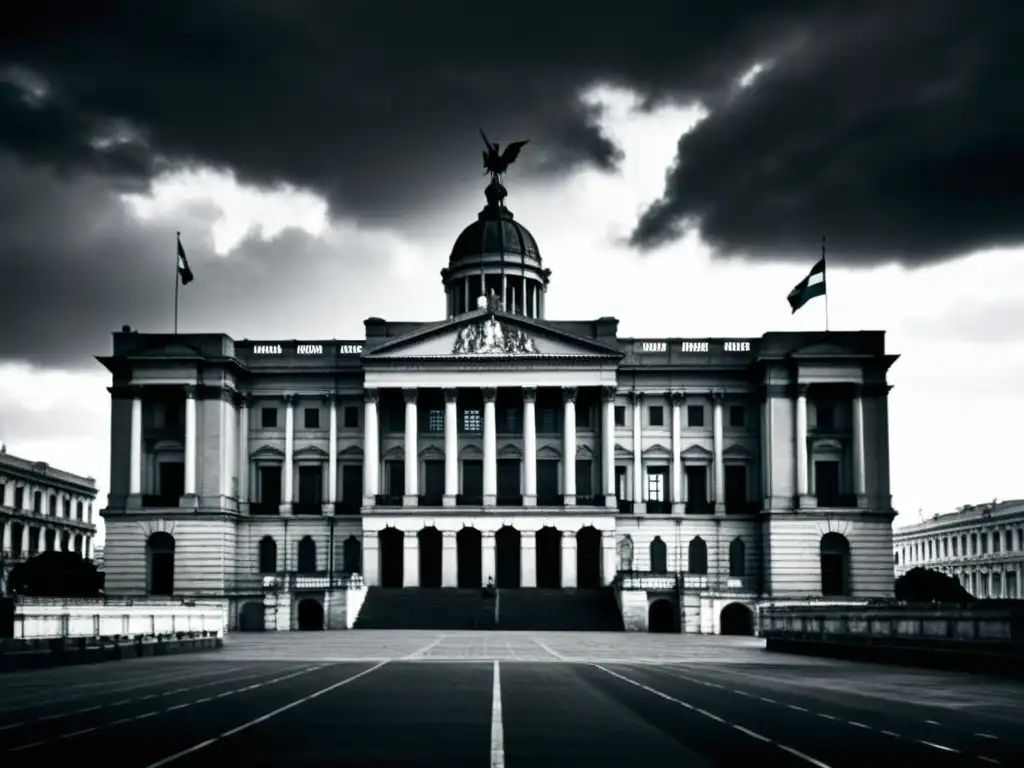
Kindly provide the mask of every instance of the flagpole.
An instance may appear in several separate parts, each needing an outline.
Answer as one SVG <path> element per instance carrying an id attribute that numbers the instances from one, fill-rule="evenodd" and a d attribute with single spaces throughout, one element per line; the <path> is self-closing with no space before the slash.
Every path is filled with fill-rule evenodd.
<path id="1" fill-rule="evenodd" d="M 179 264 L 180 232 L 177 232 L 177 237 L 175 253 L 175 268 L 174 272 L 175 278 L 174 305 L 174 335 L 178 335 L 178 303 L 180 276 L 179 273 Z"/>
<path id="2" fill-rule="evenodd" d="M 823 235 L 822 240 L 822 263 L 823 267 L 822 274 L 825 287 L 824 297 L 825 301 L 825 328 L 826 334 L 829 330 L 828 292 L 827 273 L 826 248 L 826 239 Z"/>

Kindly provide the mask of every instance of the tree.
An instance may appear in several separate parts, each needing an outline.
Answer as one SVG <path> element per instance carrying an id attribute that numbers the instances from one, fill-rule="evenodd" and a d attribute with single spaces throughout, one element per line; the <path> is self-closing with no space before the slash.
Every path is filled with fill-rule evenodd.
<path id="1" fill-rule="evenodd" d="M 895 596 L 897 600 L 908 602 L 934 602 L 955 603 L 971 601 L 975 598 L 965 589 L 955 577 L 930 569 L 918 567 L 912 569 L 895 581 Z"/>
<path id="2" fill-rule="evenodd" d="M 101 576 L 92 562 L 73 552 L 61 551 L 49 551 L 35 556 L 13 568 L 8 579 L 8 592 L 15 595 L 38 597 L 69 597 L 84 598 L 98 596 L 102 585 Z"/>

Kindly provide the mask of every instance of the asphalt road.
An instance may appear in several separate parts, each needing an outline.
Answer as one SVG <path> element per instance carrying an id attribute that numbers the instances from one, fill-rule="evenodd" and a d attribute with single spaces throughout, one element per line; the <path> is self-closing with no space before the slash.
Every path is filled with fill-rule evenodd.
<path id="1" fill-rule="evenodd" d="M 653 640 L 618 637 L 472 634 L 370 635 L 325 633 L 316 638 L 278 635 L 233 646 L 222 652 L 12 674 L 0 676 L 0 765 L 7 767 L 101 760 L 128 767 L 244 765 L 251 766 L 609 766 L 733 766 L 750 760 L 777 766 L 860 768 L 882 757 L 913 766 L 1024 765 L 1024 685 L 1007 681 L 781 656 L 708 638 L 697 643 L 678 637 Z M 335 653 L 323 650 L 333 642 L 346 644 Z M 643 660 L 661 647 L 658 661 Z M 331 660 L 360 655 L 362 660 Z"/>

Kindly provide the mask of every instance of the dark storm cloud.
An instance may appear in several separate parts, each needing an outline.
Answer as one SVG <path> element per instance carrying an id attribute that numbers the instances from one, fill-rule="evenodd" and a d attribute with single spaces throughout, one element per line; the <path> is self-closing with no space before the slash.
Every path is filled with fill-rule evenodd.
<path id="1" fill-rule="evenodd" d="M 824 16 L 751 87 L 720 107 L 679 142 L 677 162 L 668 177 L 663 197 L 645 212 L 632 235 L 632 244 L 646 249 L 669 242 L 694 225 L 717 250 L 768 258 L 811 257 L 821 236 L 828 235 L 830 253 L 854 264 L 893 261 L 914 265 L 1024 240 L 1024 184 L 1024 108 L 1018 94 L 1024 71 L 1020 31 L 1024 26 L 1024 5 L 1016 0 L 901 0 L 882 4 L 863 2 Z"/>

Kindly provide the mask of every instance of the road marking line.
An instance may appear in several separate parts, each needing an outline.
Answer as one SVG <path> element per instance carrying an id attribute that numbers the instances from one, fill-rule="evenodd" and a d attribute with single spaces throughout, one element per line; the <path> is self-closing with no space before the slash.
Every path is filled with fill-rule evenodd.
<path id="1" fill-rule="evenodd" d="M 819 768 L 831 768 L 829 765 L 794 749 L 755 732 L 724 720 L 702 709 L 636 681 L 612 671 L 598 664 L 591 665 L 614 677 L 629 683 L 663 699 L 667 700 L 734 728 L 752 737 L 773 745 L 796 757 L 805 761 Z M 146 768 L 156 768 L 154 765 Z"/>
<path id="2" fill-rule="evenodd" d="M 934 726 L 938 726 L 941 724 L 933 720 L 925 720 L 926 723 Z"/>
<path id="3" fill-rule="evenodd" d="M 973 734 L 976 736 L 987 739 L 998 740 L 997 736 L 985 733 L 979 733 L 981 732 Z"/>
<path id="4" fill-rule="evenodd" d="M 897 733 L 889 730 L 882 730 L 881 733 L 889 736 L 897 738 L 901 738 L 900 734 Z"/>
<path id="5" fill-rule="evenodd" d="M 796 705 L 790 704 L 787 707 L 796 711 L 805 712 L 809 712 L 809 710 L 805 708 Z"/>
<path id="6" fill-rule="evenodd" d="M 996 760 L 997 759 L 990 758 L 983 756 L 978 756 L 978 759 L 988 763 L 997 765 L 1001 765 L 1000 761 Z"/>
<path id="7" fill-rule="evenodd" d="M 550 648 L 547 644 L 535 637 L 529 638 L 540 647 L 544 651 L 560 661 L 572 661 Z"/>
<path id="8" fill-rule="evenodd" d="M 823 713 L 817 713 L 818 716 L 825 719 L 832 720 L 837 720 L 837 718 L 833 716 Z"/>
<path id="9" fill-rule="evenodd" d="M 146 766 L 146 768 L 158 768 L 176 761 L 181 758 L 199 751 L 219 741 L 249 729 L 291 709 L 326 694 L 368 674 L 386 665 L 390 661 L 385 660 L 370 668 L 299 699 L 214 737 Z"/>
<path id="10" fill-rule="evenodd" d="M 503 741 L 503 725 L 500 680 L 500 662 L 496 660 L 493 663 L 493 687 L 490 755 L 490 768 L 504 768 L 505 763 Z"/>
<path id="11" fill-rule="evenodd" d="M 959 753 L 959 750 L 953 748 L 938 744 L 923 740 L 916 740 L 920 743 L 934 748 L 952 753 Z"/>
<path id="12" fill-rule="evenodd" d="M 764 697 L 759 697 L 761 701 L 772 704 L 778 703 L 774 700 L 770 698 Z"/>
<path id="13" fill-rule="evenodd" d="M 0 731 L 8 730 L 20 727 L 25 724 L 21 722 L 15 722 L 17 723 L 8 724 L 0 726 Z"/>
<path id="14" fill-rule="evenodd" d="M 874 729 L 870 726 L 860 723 L 856 721 L 847 721 L 849 725 L 850 725 L 864 729 L 872 730 Z"/>
<path id="15" fill-rule="evenodd" d="M 434 639 L 435 640 L 424 647 L 410 653 L 406 656 L 402 660 L 413 660 L 417 659 L 434 648 L 444 640 L 447 636 L 443 634 Z"/>

